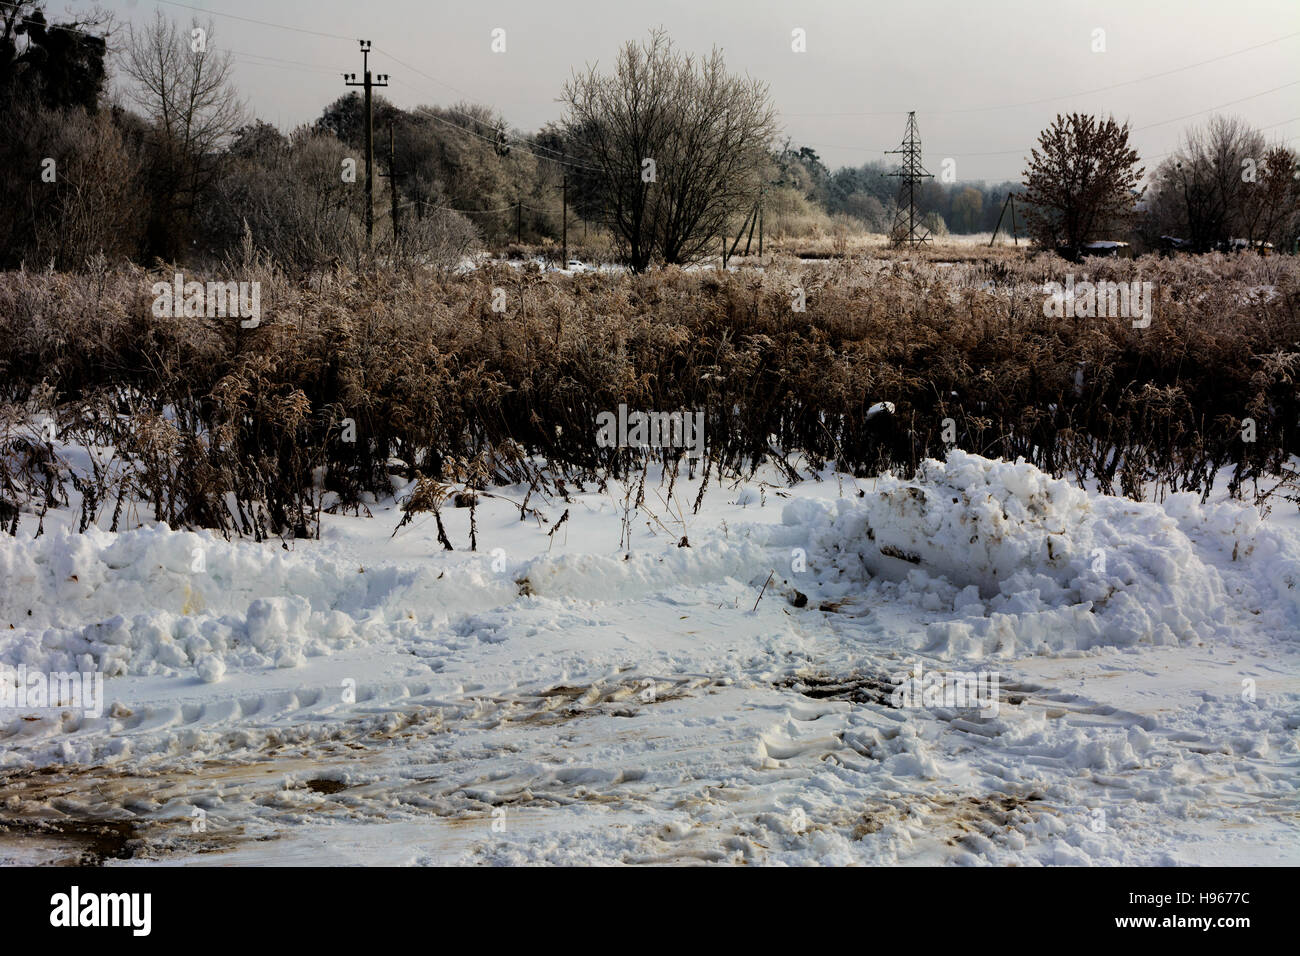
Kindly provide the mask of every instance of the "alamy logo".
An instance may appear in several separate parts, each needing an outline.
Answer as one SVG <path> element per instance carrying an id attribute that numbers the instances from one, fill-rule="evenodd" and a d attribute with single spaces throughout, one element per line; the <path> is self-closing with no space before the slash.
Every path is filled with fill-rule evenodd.
<path id="1" fill-rule="evenodd" d="M 999 711 L 1000 672 L 925 672 L 918 661 L 911 671 L 894 675 L 891 681 L 897 685 L 891 696 L 891 706 L 902 709 L 929 708 L 979 709 L 982 717 L 995 717 Z"/>
<path id="2" fill-rule="evenodd" d="M 151 893 L 93 893 L 81 894 L 78 886 L 73 885 L 68 893 L 58 893 L 51 897 L 50 925 L 56 927 L 130 927 L 136 937 L 148 936 L 151 931 Z"/>
<path id="3" fill-rule="evenodd" d="M 597 445 L 602 448 L 685 448 L 689 458 L 700 458 L 704 450 L 704 412 L 629 412 L 624 402 L 618 406 L 618 412 L 603 411 L 597 414 Z"/>
<path id="4" fill-rule="evenodd" d="M 1103 280 L 1095 284 L 1086 280 L 1076 284 L 1072 273 L 1067 273 L 1065 283 L 1047 282 L 1041 287 L 1046 296 L 1043 306 L 1043 316 L 1051 318 L 1131 318 L 1133 328 L 1148 328 L 1151 323 L 1153 282 L 1116 283 Z"/>
<path id="5" fill-rule="evenodd" d="M 29 671 L 24 663 L 15 670 L 0 664 L 0 711 L 9 709 L 26 711 L 49 708 L 81 708 L 87 717 L 97 718 L 103 714 L 103 672 L 55 672 Z"/>
<path id="6" fill-rule="evenodd" d="M 185 282 L 182 273 L 176 273 L 172 283 L 160 282 L 153 284 L 151 291 L 154 296 L 152 311 L 155 317 L 193 318 L 202 317 L 239 317 L 243 328 L 256 328 L 260 323 L 260 282 Z"/>

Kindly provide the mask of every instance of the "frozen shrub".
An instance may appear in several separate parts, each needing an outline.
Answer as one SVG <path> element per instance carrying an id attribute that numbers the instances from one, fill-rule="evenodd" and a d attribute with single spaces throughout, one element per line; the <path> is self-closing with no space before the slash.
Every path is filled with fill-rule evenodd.
<path id="1" fill-rule="evenodd" d="M 1186 491 L 1207 495 L 1220 468 L 1233 466 L 1232 491 L 1265 495 L 1264 476 L 1288 474 L 1300 416 L 1296 259 L 1247 256 L 1066 262 L 1047 255 L 1028 260 L 1005 256 L 948 269 L 895 257 L 802 264 L 777 262 L 762 272 L 667 269 L 639 276 L 601 272 L 568 276 L 491 264 L 464 275 L 426 268 L 336 268 L 295 278 L 277 270 L 249 245 L 225 269 L 262 283 L 263 323 L 248 330 L 232 319 L 154 317 L 149 284 L 170 275 L 123 267 L 83 276 L 13 272 L 0 276 L 0 401 L 54 408 L 65 440 L 117 446 L 118 465 L 90 478 L 105 517 L 125 487 L 139 489 L 161 520 L 249 534 L 313 534 L 322 507 L 362 508 L 369 494 L 390 495 L 393 469 L 413 480 L 481 488 L 494 480 L 547 485 L 640 472 L 649 454 L 674 459 L 676 452 L 601 447 L 595 440 L 598 414 L 619 407 L 704 412 L 707 473 L 743 471 L 770 461 L 792 478 L 828 462 L 860 474 L 911 471 L 954 446 L 986 456 L 1023 457 L 1049 473 L 1137 498 Z M 1151 281 L 1157 290 L 1151 326 L 1136 329 L 1128 318 L 1051 318 L 1044 314 L 1043 282 L 1061 280 L 1066 269 L 1109 281 Z M 26 459 L 11 458 L 6 496 L 59 495 L 20 476 Z M 791 308 L 794 288 L 804 290 L 805 311 Z M 1245 418 L 1254 419 L 1254 441 L 1242 441 Z"/>

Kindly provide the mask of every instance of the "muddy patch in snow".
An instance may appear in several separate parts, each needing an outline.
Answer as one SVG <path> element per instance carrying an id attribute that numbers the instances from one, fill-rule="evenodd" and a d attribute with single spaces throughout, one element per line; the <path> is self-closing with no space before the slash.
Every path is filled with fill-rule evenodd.
<path id="1" fill-rule="evenodd" d="M 891 696 L 898 685 L 878 676 L 855 673 L 844 675 L 833 675 L 822 673 L 795 675 L 778 680 L 774 686 L 791 689 L 809 698 L 820 700 L 824 699 L 843 700 L 861 704 L 876 704 L 892 708 Z"/>

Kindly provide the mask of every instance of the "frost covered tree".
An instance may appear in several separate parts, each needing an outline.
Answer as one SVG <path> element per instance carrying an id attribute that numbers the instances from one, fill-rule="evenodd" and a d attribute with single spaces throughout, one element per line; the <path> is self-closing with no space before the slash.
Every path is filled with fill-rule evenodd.
<path id="1" fill-rule="evenodd" d="M 766 84 L 727 72 L 720 50 L 700 58 L 676 52 L 665 32 L 654 31 L 645 43 L 630 42 L 622 49 L 612 74 L 600 74 L 595 66 L 572 77 L 563 90 L 565 136 L 580 164 L 572 173 L 586 182 L 576 195 L 590 197 L 590 208 L 580 210 L 586 218 L 606 224 L 622 245 L 631 268 L 641 272 L 654 260 L 670 263 L 686 263 L 709 251 L 735 214 L 756 202 L 775 129 L 775 115 Z"/>
<path id="2" fill-rule="evenodd" d="M 1138 153 L 1129 146 L 1129 125 L 1074 112 L 1068 116 L 1058 115 L 1051 127 L 1040 133 L 1038 146 L 1033 149 L 1024 177 L 1030 234 L 1044 248 L 1055 249 L 1064 246 L 1074 255 L 1084 242 L 1101 237 L 1103 231 L 1125 226 L 1136 215 L 1136 205 L 1142 194 L 1139 184 L 1145 169 L 1138 167 Z"/>
<path id="3" fill-rule="evenodd" d="M 151 23 L 130 31 L 128 42 L 120 57 L 121 71 L 128 81 L 127 96 L 149 120 L 146 174 L 152 207 L 147 238 L 152 252 L 173 258 L 195 234 L 197 211 L 204 195 L 218 179 L 221 149 L 243 122 L 243 107 L 233 86 L 233 62 L 229 51 L 219 52 L 213 45 L 213 26 L 200 27 L 196 22 L 185 31 L 159 13 Z"/>
<path id="4" fill-rule="evenodd" d="M 1294 151 L 1282 145 L 1268 146 L 1263 134 L 1238 118 L 1213 116 L 1202 126 L 1187 130 L 1180 148 L 1157 168 L 1153 176 L 1151 215 L 1160 228 L 1186 237 L 1194 250 L 1203 252 L 1222 247 L 1231 238 L 1281 242 L 1293 234 L 1297 202 L 1296 157 Z"/>

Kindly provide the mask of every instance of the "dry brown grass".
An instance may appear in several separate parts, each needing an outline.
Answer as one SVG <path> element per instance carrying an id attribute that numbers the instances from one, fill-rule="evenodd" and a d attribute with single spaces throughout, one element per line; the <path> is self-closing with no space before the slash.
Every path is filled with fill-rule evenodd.
<path id="1" fill-rule="evenodd" d="M 828 461 L 855 472 L 910 471 L 926 456 L 942 456 L 944 419 L 953 419 L 958 446 L 986 455 L 1022 456 L 1046 469 L 1132 496 L 1188 489 L 1207 494 L 1218 468 L 1236 464 L 1234 487 L 1284 469 L 1298 448 L 1300 342 L 1296 259 L 1250 257 L 1067 263 L 1048 257 L 1004 257 L 947 267 L 886 256 L 813 263 L 778 261 L 763 271 L 666 270 L 643 276 L 593 273 L 567 277 L 492 264 L 470 275 L 445 277 L 416 271 L 325 274 L 294 282 L 264 263 L 243 263 L 236 274 L 193 277 L 262 281 L 263 325 L 241 330 L 237 319 L 154 318 L 150 284 L 166 276 L 128 267 L 89 275 L 9 273 L 0 278 L 0 422 L 0 492 L 30 509 L 58 497 L 55 479 L 34 481 L 16 442 L 19 423 L 37 406 L 54 410 L 64 440 L 116 445 L 119 466 L 81 478 L 98 512 L 137 494 L 165 521 L 255 535 L 314 532 L 323 487 L 356 505 L 368 493 L 387 494 L 390 466 L 439 482 L 519 482 L 548 486 L 640 470 L 641 452 L 596 447 L 596 415 L 623 402 L 642 410 L 705 410 L 709 470 L 745 471 L 767 460 L 793 475 Z M 1156 283 L 1157 305 L 1150 329 L 1133 329 L 1127 319 L 1054 319 L 1043 316 L 1041 282 L 1069 270 L 1118 281 L 1139 278 Z M 896 414 L 868 419 L 867 410 L 878 401 L 894 402 Z M 1244 416 L 1257 420 L 1257 443 L 1240 441 Z M 506 313 L 492 312 L 493 289 L 506 290 Z M 795 286 L 806 290 L 806 312 L 790 308 Z M 344 418 L 355 421 L 356 443 L 343 442 Z"/>
<path id="2" fill-rule="evenodd" d="M 949 236 L 933 237 L 932 241 L 916 247 L 893 248 L 886 234 L 853 232 L 845 233 L 829 232 L 824 234 L 775 238 L 766 244 L 763 252 L 779 257 L 814 259 L 880 259 L 923 262 L 973 262 L 1023 260 L 1032 255 L 1029 241 L 1021 237 L 1018 245 L 1003 231 L 990 246 L 991 235 Z"/>

